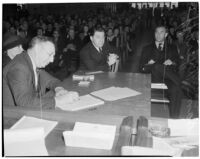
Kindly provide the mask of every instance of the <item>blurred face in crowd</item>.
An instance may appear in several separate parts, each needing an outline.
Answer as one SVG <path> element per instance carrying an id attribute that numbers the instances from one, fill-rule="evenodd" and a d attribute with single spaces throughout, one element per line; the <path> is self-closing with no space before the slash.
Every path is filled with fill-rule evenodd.
<path id="1" fill-rule="evenodd" d="M 42 36 L 43 34 L 43 30 L 42 29 L 38 29 L 37 32 L 37 36 Z"/>
<path id="2" fill-rule="evenodd" d="M 108 29 L 107 34 L 108 38 L 109 37 L 113 35 L 113 33 L 112 29 Z"/>
<path id="3" fill-rule="evenodd" d="M 34 48 L 36 53 L 35 54 L 36 62 L 35 60 L 36 66 L 36 67 L 41 68 L 43 68 L 51 62 L 53 62 L 55 53 L 55 47 L 53 43 L 48 41 L 46 42 L 42 42 L 35 44 Z"/>
<path id="4" fill-rule="evenodd" d="M 155 31 L 155 40 L 158 42 L 163 42 L 167 36 L 167 33 L 165 27 L 157 27 Z"/>
<path id="5" fill-rule="evenodd" d="M 114 34 L 116 37 L 119 33 L 119 30 L 120 29 L 116 28 L 114 30 Z"/>
<path id="6" fill-rule="evenodd" d="M 16 30 L 14 26 L 11 26 L 10 29 L 10 33 L 15 34 L 16 34 Z"/>
<path id="7" fill-rule="evenodd" d="M 92 42 L 95 46 L 99 48 L 103 47 L 105 40 L 105 33 L 102 31 L 103 32 L 97 31 L 96 30 L 93 36 L 90 36 L 90 38 Z"/>
<path id="8" fill-rule="evenodd" d="M 83 30 L 84 30 L 85 33 L 87 33 L 89 29 L 88 26 L 84 26 Z"/>
<path id="9" fill-rule="evenodd" d="M 53 37 L 56 38 L 60 37 L 59 36 L 59 33 L 56 29 L 53 33 Z"/>
<path id="10" fill-rule="evenodd" d="M 74 29 L 70 29 L 69 32 L 70 37 L 72 37 L 72 39 L 75 35 Z"/>

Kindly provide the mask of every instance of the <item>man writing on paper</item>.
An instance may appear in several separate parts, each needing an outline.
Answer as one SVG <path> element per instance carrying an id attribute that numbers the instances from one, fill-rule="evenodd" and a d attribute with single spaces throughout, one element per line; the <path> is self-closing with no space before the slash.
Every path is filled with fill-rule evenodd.
<path id="1" fill-rule="evenodd" d="M 113 48 L 107 43 L 105 41 L 105 31 L 100 27 L 95 27 L 91 30 L 90 37 L 91 42 L 88 43 L 80 52 L 80 68 L 81 70 L 96 71 L 108 71 L 110 66 L 115 63 L 118 57 L 119 56 L 115 54 L 118 53 L 117 49 Z"/>
<path id="2" fill-rule="evenodd" d="M 167 31 L 165 27 L 163 26 L 158 26 L 155 30 L 155 41 L 151 44 L 150 44 L 143 48 L 142 55 L 140 63 L 140 71 L 144 73 L 151 73 L 152 75 L 152 81 L 155 82 L 162 83 L 164 82 L 168 87 L 168 92 L 170 101 L 169 110 L 171 119 L 172 118 L 178 118 L 179 116 L 180 109 L 181 105 L 181 95 L 182 93 L 180 85 L 181 83 L 177 70 L 179 65 L 179 58 L 177 50 L 177 48 L 173 45 L 168 44 L 166 40 L 165 40 L 167 36 Z"/>
<path id="3" fill-rule="evenodd" d="M 19 106 L 34 107 L 53 108 L 56 106 L 62 106 L 72 102 L 78 99 L 78 92 L 69 92 L 61 87 L 57 87 L 60 81 L 51 76 L 46 72 L 38 68 L 44 68 L 48 64 L 54 60 L 55 51 L 55 47 L 52 41 L 45 37 L 34 37 L 30 43 L 30 45 L 27 51 L 22 53 L 18 55 L 4 68 L 3 73 L 3 106 Z"/>

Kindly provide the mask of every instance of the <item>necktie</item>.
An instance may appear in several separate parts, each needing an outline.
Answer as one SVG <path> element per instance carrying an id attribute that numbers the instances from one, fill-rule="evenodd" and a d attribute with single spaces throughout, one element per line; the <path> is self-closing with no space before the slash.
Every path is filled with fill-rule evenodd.
<path id="1" fill-rule="evenodd" d="M 99 48 L 99 53 L 102 53 L 102 48 Z"/>
<path id="2" fill-rule="evenodd" d="M 158 50 L 162 51 L 162 43 L 159 43 L 158 48 Z"/>

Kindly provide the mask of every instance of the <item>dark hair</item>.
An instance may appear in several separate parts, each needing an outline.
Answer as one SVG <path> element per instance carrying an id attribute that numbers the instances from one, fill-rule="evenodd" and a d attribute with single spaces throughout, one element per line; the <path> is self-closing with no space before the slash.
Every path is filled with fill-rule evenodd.
<path id="1" fill-rule="evenodd" d="M 42 36 L 40 37 L 37 36 L 33 37 L 29 44 L 29 48 L 28 46 L 29 49 L 34 47 L 37 43 L 46 42 L 50 42 L 54 44 L 51 38 L 50 38 L 46 36 Z"/>
<path id="2" fill-rule="evenodd" d="M 166 26 L 162 25 L 158 25 L 157 27 L 156 25 L 154 32 L 155 32 L 157 28 L 161 28 L 161 27 L 165 28 L 166 32 L 168 32 L 168 28 Z"/>
<path id="3" fill-rule="evenodd" d="M 101 27 L 96 27 L 96 26 L 92 28 L 89 30 L 89 35 L 92 36 L 96 33 L 94 32 L 104 32 L 105 34 L 105 30 Z"/>

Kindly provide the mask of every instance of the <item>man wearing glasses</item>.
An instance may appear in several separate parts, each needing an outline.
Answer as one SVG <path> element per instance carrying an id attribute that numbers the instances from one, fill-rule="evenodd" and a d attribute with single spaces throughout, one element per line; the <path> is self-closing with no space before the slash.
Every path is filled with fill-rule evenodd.
<path id="1" fill-rule="evenodd" d="M 34 37 L 31 42 L 27 52 L 23 52 L 22 54 L 18 55 L 5 67 L 3 71 L 3 106 L 15 106 L 36 107 L 40 107 L 50 109 L 54 108 L 56 106 L 63 106 L 76 100 L 78 100 L 78 92 L 69 92 L 63 88 L 58 86 L 60 81 L 53 77 L 43 70 L 39 68 L 43 68 L 51 62 L 53 62 L 55 54 L 55 47 L 52 41 L 46 37 Z"/>

